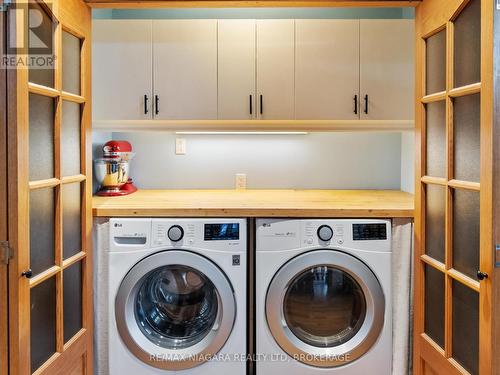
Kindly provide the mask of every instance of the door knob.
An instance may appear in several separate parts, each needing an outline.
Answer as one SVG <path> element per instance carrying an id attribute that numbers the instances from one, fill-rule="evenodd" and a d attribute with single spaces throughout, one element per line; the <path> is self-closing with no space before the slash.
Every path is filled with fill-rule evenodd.
<path id="1" fill-rule="evenodd" d="M 33 275 L 32 269 L 28 269 L 28 270 L 22 272 L 21 275 L 22 276 L 27 277 L 25 278 L 30 279 Z"/>
<path id="2" fill-rule="evenodd" d="M 488 274 L 481 271 L 479 271 L 478 270 L 477 275 L 478 280 L 482 281 L 483 280 L 487 278 L 488 278 Z"/>

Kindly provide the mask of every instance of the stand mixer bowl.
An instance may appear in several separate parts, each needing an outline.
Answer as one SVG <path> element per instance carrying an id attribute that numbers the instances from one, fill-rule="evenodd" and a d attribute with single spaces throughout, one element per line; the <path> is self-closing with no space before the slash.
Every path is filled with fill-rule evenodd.
<path id="1" fill-rule="evenodd" d="M 122 186 L 129 180 L 129 161 L 117 158 L 103 158 L 95 160 L 95 176 L 102 188 L 108 191 L 112 191 L 114 190 L 119 191 Z"/>

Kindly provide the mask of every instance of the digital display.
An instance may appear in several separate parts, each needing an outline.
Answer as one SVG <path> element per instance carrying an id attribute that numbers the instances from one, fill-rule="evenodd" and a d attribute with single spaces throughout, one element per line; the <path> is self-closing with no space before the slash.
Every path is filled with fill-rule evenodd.
<path id="1" fill-rule="evenodd" d="M 223 224 L 205 224 L 204 237 L 205 241 L 230 240 L 239 240 L 239 223 L 225 223 Z"/>
<path id="2" fill-rule="evenodd" d="M 386 224 L 353 224 L 353 241 L 372 240 L 387 240 L 387 229 Z"/>

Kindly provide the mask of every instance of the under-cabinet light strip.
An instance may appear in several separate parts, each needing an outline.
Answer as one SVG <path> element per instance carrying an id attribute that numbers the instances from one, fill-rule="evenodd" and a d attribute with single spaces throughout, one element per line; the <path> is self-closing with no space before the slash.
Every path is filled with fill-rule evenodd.
<path id="1" fill-rule="evenodd" d="M 288 131 L 281 132 L 277 131 L 273 132 L 269 132 L 261 131 L 262 132 L 254 131 L 179 131 L 175 134 L 182 135 L 190 135 L 188 134 L 195 135 L 305 135 L 309 132 L 286 132 Z"/>

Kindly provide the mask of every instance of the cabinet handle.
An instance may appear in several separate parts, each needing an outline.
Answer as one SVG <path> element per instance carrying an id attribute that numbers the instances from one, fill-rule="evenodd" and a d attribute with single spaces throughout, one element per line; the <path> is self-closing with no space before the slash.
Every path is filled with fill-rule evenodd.
<path id="1" fill-rule="evenodd" d="M 262 116 L 263 112 L 263 95 L 260 95 L 260 113 Z"/>
<path id="2" fill-rule="evenodd" d="M 252 95 L 249 95 L 249 103 L 250 115 L 253 115 L 253 99 Z"/>
<path id="3" fill-rule="evenodd" d="M 354 97 L 354 114 L 358 114 L 358 96 L 357 93 Z"/>
<path id="4" fill-rule="evenodd" d="M 365 103 L 365 107 L 364 112 L 366 114 L 368 114 L 368 106 L 369 98 L 368 94 L 366 95 L 365 95 L 364 99 Z"/>
<path id="5" fill-rule="evenodd" d="M 155 95 L 155 114 L 158 115 L 160 111 L 159 108 L 159 96 L 157 95 Z"/>
<path id="6" fill-rule="evenodd" d="M 144 95 L 144 114 L 148 114 L 149 110 L 148 112 L 148 99 L 149 101 L 148 95 Z"/>

